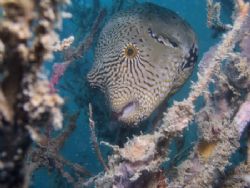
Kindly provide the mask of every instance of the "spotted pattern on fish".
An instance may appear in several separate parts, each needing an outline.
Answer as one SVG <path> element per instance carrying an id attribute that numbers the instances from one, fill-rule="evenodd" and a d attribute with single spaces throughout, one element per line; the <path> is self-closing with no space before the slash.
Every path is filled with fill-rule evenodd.
<path id="1" fill-rule="evenodd" d="M 145 3 L 133 8 L 133 9 L 122 11 L 114 15 L 105 25 L 100 35 L 95 51 L 95 64 L 87 76 L 91 86 L 100 88 L 105 94 L 109 102 L 111 110 L 120 121 L 130 125 L 134 125 L 147 118 L 159 105 L 164 100 L 172 93 L 182 86 L 192 71 L 197 58 L 197 44 L 195 35 L 192 29 L 185 21 L 172 11 L 150 3 Z"/>

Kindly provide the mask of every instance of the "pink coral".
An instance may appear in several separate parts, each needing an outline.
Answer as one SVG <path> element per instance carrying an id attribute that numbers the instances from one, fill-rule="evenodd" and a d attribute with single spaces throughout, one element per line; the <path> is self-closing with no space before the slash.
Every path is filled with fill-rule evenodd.
<path id="1" fill-rule="evenodd" d="M 49 87 L 50 85 L 51 92 L 56 92 L 55 86 L 57 85 L 62 75 L 63 75 L 69 64 L 68 60 L 67 62 L 61 63 L 55 63 L 53 66 L 52 76 L 51 77 Z"/>
<path id="2" fill-rule="evenodd" d="M 250 52 L 249 54 L 250 50 L 250 16 L 248 16 L 245 22 L 243 27 L 244 31 L 243 32 L 245 35 L 242 40 L 240 44 L 240 45 L 242 52 L 243 55 L 250 59 Z M 249 13 L 250 15 L 250 12 Z"/>
<path id="3" fill-rule="evenodd" d="M 242 50 L 242 54 L 248 58 L 250 59 L 250 52 L 249 54 L 250 50 L 250 35 L 248 35 L 244 37 L 240 45 Z"/>
<path id="4" fill-rule="evenodd" d="M 240 107 L 239 110 L 236 115 L 235 120 L 236 124 L 237 123 L 239 131 L 239 132 L 241 135 L 248 123 L 250 123 L 250 101 L 248 101 L 244 102 Z"/>

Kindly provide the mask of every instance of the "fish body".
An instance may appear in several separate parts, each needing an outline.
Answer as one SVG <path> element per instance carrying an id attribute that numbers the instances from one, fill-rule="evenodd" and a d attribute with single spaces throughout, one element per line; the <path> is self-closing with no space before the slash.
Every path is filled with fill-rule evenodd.
<path id="1" fill-rule="evenodd" d="M 97 45 L 95 49 L 95 64 L 87 76 L 91 86 L 98 87 L 104 92 L 109 102 L 110 107 L 119 121 L 129 125 L 135 125 L 148 117 L 159 105 L 164 100 L 184 83 L 190 75 L 197 59 L 197 43 L 195 34 L 189 25 L 180 17 L 172 11 L 150 3 L 146 3 L 137 6 L 129 10 L 122 11 L 114 15 L 106 24 L 100 34 Z"/>

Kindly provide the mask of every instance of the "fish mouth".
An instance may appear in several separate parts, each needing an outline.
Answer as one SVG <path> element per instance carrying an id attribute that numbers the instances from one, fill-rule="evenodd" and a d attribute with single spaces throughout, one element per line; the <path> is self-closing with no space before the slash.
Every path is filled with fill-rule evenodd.
<path id="1" fill-rule="evenodd" d="M 116 118 L 121 121 L 126 121 L 131 118 L 132 118 L 134 113 L 138 110 L 138 102 L 136 101 L 132 101 L 128 103 L 117 113 L 114 113 Z"/>

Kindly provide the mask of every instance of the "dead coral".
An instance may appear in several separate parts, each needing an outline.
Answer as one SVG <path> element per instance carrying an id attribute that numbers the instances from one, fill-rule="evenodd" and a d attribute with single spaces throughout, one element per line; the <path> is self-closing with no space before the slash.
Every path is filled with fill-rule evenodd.
<path id="1" fill-rule="evenodd" d="M 60 42 L 59 40 L 55 45 L 54 43 L 53 50 L 54 51 L 63 51 L 69 48 L 74 41 L 74 36 L 71 36 L 67 38 Z"/>
<path id="2" fill-rule="evenodd" d="M 248 146 L 247 155 L 247 160 L 243 162 L 238 166 L 227 174 L 227 177 L 223 183 L 223 187 L 227 188 L 242 187 L 249 187 L 250 185 L 250 148 L 250 143 L 249 134 L 250 132 L 248 131 L 248 141 L 247 148 Z"/>
<path id="3" fill-rule="evenodd" d="M 77 163 L 73 163 L 63 158 L 59 153 L 59 151 L 63 146 L 65 142 L 73 131 L 74 131 L 76 126 L 75 123 L 77 117 L 78 119 L 78 114 L 72 116 L 68 125 L 66 129 L 62 133 L 52 139 L 49 135 L 42 138 L 40 141 L 35 147 L 30 149 L 30 151 L 27 156 L 27 160 L 25 170 L 28 172 L 25 177 L 29 180 L 35 170 L 42 167 L 46 167 L 50 171 L 55 170 L 63 177 L 67 180 L 67 182 L 74 186 L 78 181 L 83 183 L 85 178 L 91 175 L 86 169 Z M 66 166 L 73 170 L 72 174 L 65 170 Z"/>
<path id="4" fill-rule="evenodd" d="M 186 188 L 195 183 L 197 187 L 206 187 L 215 184 L 221 184 L 221 179 L 225 166 L 229 165 L 229 158 L 239 146 L 239 137 L 238 126 L 231 119 L 237 111 L 241 101 L 238 95 L 235 96 L 228 86 L 221 80 L 216 79 L 215 83 L 220 85 L 216 85 L 216 89 L 213 94 L 209 94 L 205 98 L 205 107 L 200 112 L 196 114 L 196 121 L 198 124 L 200 132 L 199 141 L 189 159 L 179 166 L 178 165 L 177 176 L 185 177 L 181 179 L 177 178 L 168 185 L 176 187 L 187 184 Z"/>
<path id="5" fill-rule="evenodd" d="M 231 25 L 227 24 L 223 24 L 220 19 L 221 5 L 219 2 L 214 3 L 213 0 L 207 0 L 207 25 L 208 27 L 213 29 L 217 31 L 226 31 L 231 29 L 232 27 Z"/>
<path id="6" fill-rule="evenodd" d="M 46 126 L 52 123 L 58 127 L 61 126 L 62 120 L 60 112 L 58 108 L 62 103 L 62 99 L 55 94 L 50 94 L 48 88 L 48 81 L 44 80 L 40 77 L 40 67 L 45 59 L 52 56 L 52 52 L 50 49 L 50 42 L 54 40 L 56 35 L 54 31 L 55 24 L 59 18 L 59 11 L 64 1 L 56 0 L 43 0 L 38 3 L 32 0 L 1 0 L 0 4 L 3 9 L 3 17 L 0 23 L 1 59 L 0 65 L 1 75 L 1 92 L 0 133 L 1 135 L 0 140 L 1 144 L 0 149 L 1 154 L 0 159 L 1 166 L 0 171 L 0 187 L 21 187 L 24 183 L 24 176 L 23 165 L 24 157 L 31 143 L 31 138 L 37 138 L 37 134 L 35 134 L 35 129 L 41 126 Z"/>
<path id="7" fill-rule="evenodd" d="M 25 80 L 27 84 L 27 88 L 24 89 L 23 93 L 23 97 L 24 97 L 30 100 L 23 103 L 23 110 L 28 113 L 29 113 L 29 124 L 38 124 L 43 121 L 47 118 L 50 120 L 55 129 L 59 129 L 62 128 L 62 122 L 63 118 L 60 111 L 59 107 L 63 104 L 63 99 L 56 94 L 51 94 L 50 91 L 49 84 L 48 80 L 39 80 L 35 82 L 32 83 L 32 79 L 30 78 L 31 80 Z M 48 112 L 49 111 L 53 114 L 49 117 L 44 117 L 49 115 L 45 114 Z M 29 77 L 24 78 L 29 79 Z"/>
<path id="8" fill-rule="evenodd" d="M 69 135 L 73 131 L 75 126 L 71 123 L 66 131 L 59 135 L 58 137 L 52 138 L 47 134 L 46 136 L 39 139 L 39 144 L 34 148 L 30 151 L 28 158 L 27 170 L 30 175 L 38 168 L 45 167 L 49 170 L 55 169 L 59 175 L 66 179 L 66 181 L 75 187 L 81 187 L 86 177 L 90 176 L 90 173 L 78 164 L 77 163 L 73 163 L 63 158 L 59 153 L 59 151 Z M 51 50 L 58 51 L 64 55 L 64 62 L 59 64 L 59 63 L 54 64 L 54 71 L 51 78 L 50 83 L 50 88 L 49 92 L 53 95 L 55 90 L 54 85 L 57 84 L 61 76 L 63 75 L 69 64 L 82 57 L 89 49 L 93 45 L 94 39 L 98 31 L 100 25 L 105 17 L 106 13 L 104 9 L 98 9 L 98 15 L 97 15 L 95 20 L 90 31 L 86 36 L 80 43 L 77 48 L 70 46 L 73 41 L 72 37 L 65 40 L 61 42 L 58 42 L 52 46 Z M 65 167 L 70 168 L 73 173 L 70 173 L 64 169 Z M 40 97 L 39 103 L 43 101 Z M 46 132 L 51 132 L 48 128 Z M 29 179 L 29 175 L 25 178 Z"/>
<path id="9" fill-rule="evenodd" d="M 192 85 L 192 89 L 188 98 L 181 102 L 175 103 L 164 115 L 163 122 L 160 128 L 151 135 L 148 134 L 135 137 L 127 142 L 123 148 L 113 147 L 115 153 L 109 159 L 109 170 L 101 177 L 97 178 L 95 186 L 99 187 L 102 185 L 109 187 L 120 185 L 119 182 L 127 188 L 132 184 L 137 182 L 144 176 L 145 172 L 154 172 L 158 170 L 160 165 L 166 160 L 165 158 L 168 153 L 166 149 L 171 139 L 176 136 L 182 134 L 182 130 L 193 120 L 195 114 L 194 103 L 198 97 L 203 95 L 211 82 L 217 82 L 213 78 L 215 74 L 220 73 L 221 62 L 229 57 L 229 54 L 233 53 L 235 45 L 242 39 L 242 35 L 238 34 L 242 32 L 245 21 L 248 20 L 249 4 L 241 0 L 237 0 L 237 14 L 232 27 L 223 37 L 222 42 L 210 49 L 200 63 L 200 67 L 198 75 L 198 81 Z M 224 107 L 217 109 L 221 112 L 221 116 L 214 113 L 219 118 L 217 124 L 219 121 L 221 125 L 218 130 L 215 123 L 215 129 L 212 128 L 207 139 L 210 144 L 210 135 L 219 133 L 215 139 L 219 144 L 215 143 L 209 150 L 207 148 L 200 153 L 190 156 L 190 160 L 185 161 L 190 165 L 185 165 L 178 170 L 179 176 L 175 179 L 167 183 L 169 187 L 181 187 L 185 186 L 190 187 L 205 187 L 212 186 L 219 176 L 218 176 L 224 169 L 227 164 L 229 164 L 228 160 L 231 155 L 239 146 L 239 140 L 240 134 L 238 130 L 238 126 L 233 119 L 238 107 L 243 101 L 239 102 L 232 111 L 227 114 L 228 107 L 227 101 L 219 100 L 220 104 L 226 103 Z M 208 152 L 205 160 L 201 158 L 201 154 L 204 151 Z M 227 96 L 222 95 L 222 99 L 227 98 Z M 225 92 L 231 89 L 226 87 Z M 219 82 L 224 81 L 221 77 Z"/>

